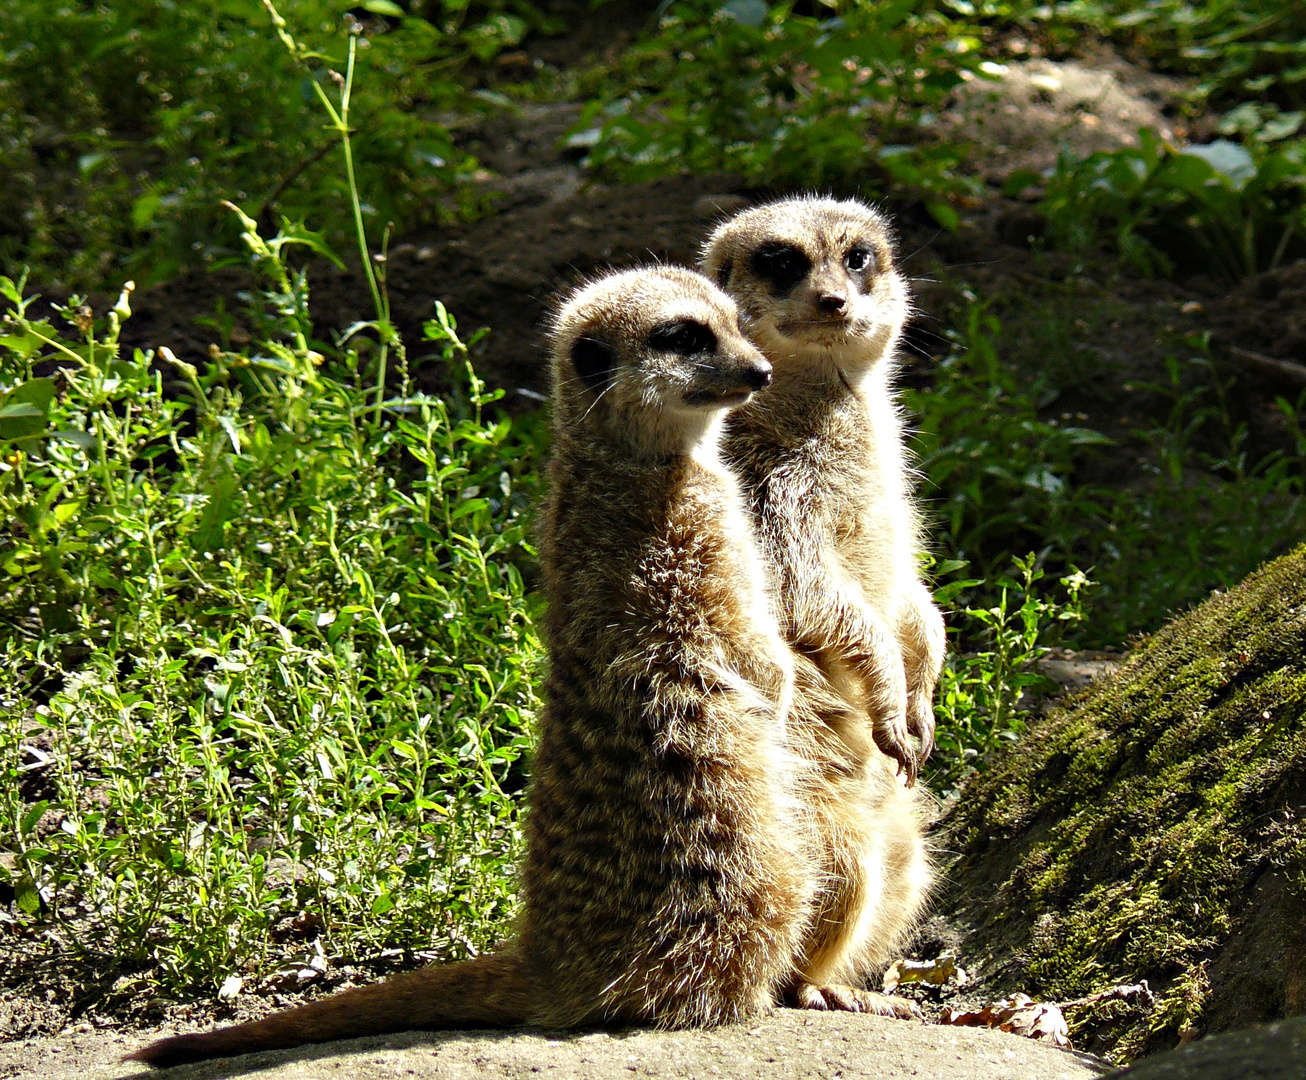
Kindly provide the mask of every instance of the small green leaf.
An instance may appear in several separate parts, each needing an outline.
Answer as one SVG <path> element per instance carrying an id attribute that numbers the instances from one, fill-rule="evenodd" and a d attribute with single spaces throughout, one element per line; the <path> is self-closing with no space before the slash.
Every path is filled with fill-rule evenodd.
<path id="1" fill-rule="evenodd" d="M 220 547 L 223 541 L 225 526 L 239 511 L 237 495 L 239 485 L 235 477 L 229 474 L 225 474 L 216 480 L 209 493 L 209 499 L 190 538 L 192 546 L 196 551 L 202 553 Z"/>
<path id="2" fill-rule="evenodd" d="M 34 405 L 23 402 L 7 404 L 0 408 L 0 419 L 5 419 L 23 417 L 40 417 L 44 415 L 41 409 Z"/>
<path id="3" fill-rule="evenodd" d="M 15 888 L 15 902 L 20 909 L 30 915 L 35 915 L 39 913 L 41 906 L 41 901 L 38 889 L 31 877 L 24 875 L 18 879 Z"/>
<path id="4" fill-rule="evenodd" d="M 944 228 L 950 232 L 956 232 L 960 226 L 960 218 L 958 214 L 950 205 L 940 200 L 930 200 L 925 207 L 932 217 Z"/>
<path id="5" fill-rule="evenodd" d="M 84 504 L 84 500 L 69 500 L 58 504 L 50 511 L 42 515 L 39 525 L 41 533 L 46 534 L 59 528 L 64 525 L 78 514 Z"/>
<path id="6" fill-rule="evenodd" d="M 0 399 L 0 439 L 15 440 L 34 437 L 44 431 L 49 411 L 55 395 L 54 381 L 48 378 L 35 378 L 21 384 Z"/>
<path id="7" fill-rule="evenodd" d="M 302 222 L 292 222 L 288 219 L 283 218 L 278 238 L 281 244 L 298 244 L 306 247 L 330 261 L 340 270 L 345 270 L 345 264 L 331 248 L 322 233 L 308 229 Z"/>
<path id="8" fill-rule="evenodd" d="M 761 26 L 765 23 L 768 12 L 767 4 L 761 0 L 728 0 L 720 9 L 721 13 L 733 19 L 742 25 L 756 28 Z"/>
<path id="9" fill-rule="evenodd" d="M 241 456 L 240 434 L 239 430 L 230 416 L 222 415 L 217 418 L 220 425 L 226 433 L 236 455 Z"/>
<path id="10" fill-rule="evenodd" d="M 47 799 L 34 804 L 26 810 L 20 818 L 19 829 L 20 835 L 25 837 L 32 832 L 43 815 L 50 805 Z"/>
<path id="11" fill-rule="evenodd" d="M 70 443 L 88 451 L 94 450 L 97 444 L 96 437 L 91 433 L 75 429 L 65 428 L 52 432 L 53 437 L 62 441 Z"/>
<path id="12" fill-rule="evenodd" d="M 1040 174 L 1026 169 L 1018 169 L 1009 174 L 1002 188 L 1002 194 L 1009 198 L 1016 197 L 1027 188 L 1042 182 L 1043 178 Z"/>
<path id="13" fill-rule="evenodd" d="M 131 215 L 133 223 L 137 229 L 144 229 L 152 222 L 162 205 L 162 199 L 158 194 L 149 193 L 136 199 L 132 206 Z"/>
<path id="14" fill-rule="evenodd" d="M 1187 146 L 1179 152 L 1181 156 L 1196 157 L 1206 162 L 1216 174 L 1223 178 L 1234 191 L 1241 191 L 1257 172 L 1256 166 L 1249 151 L 1242 145 L 1221 139 L 1208 144 Z"/>

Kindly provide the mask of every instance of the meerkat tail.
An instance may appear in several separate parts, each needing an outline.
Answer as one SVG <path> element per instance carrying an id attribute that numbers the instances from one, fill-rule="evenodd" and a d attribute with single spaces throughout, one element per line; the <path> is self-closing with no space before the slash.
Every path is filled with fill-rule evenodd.
<path id="1" fill-rule="evenodd" d="M 509 951 L 457 963 L 427 968 L 379 983 L 352 989 L 261 1020 L 204 1033 L 182 1035 L 157 1041 L 124 1058 L 162 1068 L 207 1059 L 399 1031 L 516 1026 L 527 1022 L 530 996 L 528 980 L 519 958 Z"/>

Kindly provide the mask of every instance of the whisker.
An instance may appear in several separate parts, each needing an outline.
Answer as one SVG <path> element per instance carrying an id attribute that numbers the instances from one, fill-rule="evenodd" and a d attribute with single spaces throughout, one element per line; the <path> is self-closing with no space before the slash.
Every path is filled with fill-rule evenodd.
<path id="1" fill-rule="evenodd" d="M 596 397 L 589 407 L 581 417 L 579 422 L 583 422 L 588 416 L 591 411 L 592 411 L 611 388 L 616 385 L 618 380 L 615 377 Z"/>
<path id="2" fill-rule="evenodd" d="M 916 255 L 930 246 L 942 233 L 944 229 L 938 228 L 935 233 L 916 247 L 911 253 L 901 257 L 898 262 L 904 263 L 908 261 Z"/>

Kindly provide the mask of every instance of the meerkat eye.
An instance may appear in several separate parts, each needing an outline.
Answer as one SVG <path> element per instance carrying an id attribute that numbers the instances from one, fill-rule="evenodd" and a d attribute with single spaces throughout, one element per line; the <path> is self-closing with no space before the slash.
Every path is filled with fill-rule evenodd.
<path id="1" fill-rule="evenodd" d="M 845 258 L 845 264 L 850 272 L 859 272 L 869 269 L 874 270 L 876 262 L 875 253 L 869 248 L 862 246 L 856 246 L 849 251 Z"/>
<path id="2" fill-rule="evenodd" d="M 750 262 L 755 273 L 770 284 L 777 293 L 786 293 L 803 280 L 811 269 L 811 259 L 794 245 L 776 242 L 763 245 L 752 256 Z"/>
<path id="3" fill-rule="evenodd" d="M 657 326 L 650 334 L 648 341 L 649 347 L 655 350 L 672 352 L 685 357 L 715 352 L 717 345 L 717 339 L 713 331 L 703 324 L 689 320 L 682 320 Z"/>

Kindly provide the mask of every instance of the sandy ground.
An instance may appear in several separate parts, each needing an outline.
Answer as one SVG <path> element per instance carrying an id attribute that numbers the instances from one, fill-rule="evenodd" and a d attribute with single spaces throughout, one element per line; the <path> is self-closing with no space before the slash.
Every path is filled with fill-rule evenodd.
<path id="1" fill-rule="evenodd" d="M 672 1033 L 644 1031 L 558 1035 L 534 1033 L 413 1033 L 247 1056 L 155 1073 L 117 1059 L 165 1031 L 86 1033 L 0 1045 L 0 1078 L 31 1080 L 119 1080 L 156 1075 L 173 1080 L 208 1080 L 254 1073 L 264 1080 L 324 1080 L 328 1078 L 513 1078 L 542 1077 L 590 1080 L 613 1077 L 704 1078 L 856 1078 L 940 1080 L 1078 1080 L 1099 1075 L 1103 1068 L 1091 1059 L 1019 1037 L 985 1029 L 930 1026 L 861 1015 L 807 1013 L 783 1009 L 759 1026 Z"/>

